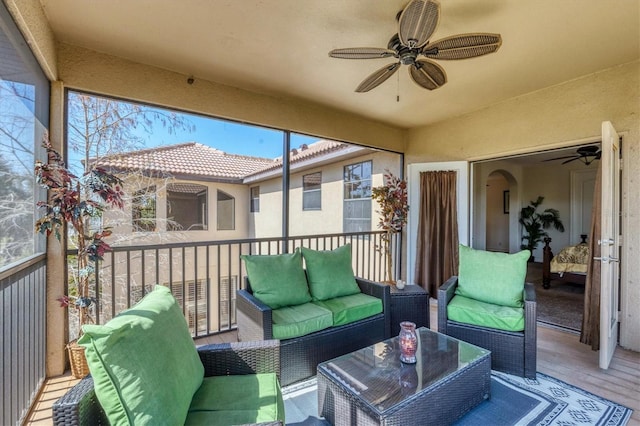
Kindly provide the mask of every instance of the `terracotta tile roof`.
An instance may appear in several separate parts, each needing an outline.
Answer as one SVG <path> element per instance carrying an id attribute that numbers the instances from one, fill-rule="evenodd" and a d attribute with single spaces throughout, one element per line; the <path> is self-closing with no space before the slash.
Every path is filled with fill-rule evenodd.
<path id="1" fill-rule="evenodd" d="M 348 151 L 360 150 L 364 151 L 367 149 L 352 145 L 329 140 L 320 140 L 308 145 L 304 144 L 297 148 L 291 149 L 290 154 L 290 164 L 293 168 L 297 164 L 306 161 L 312 161 L 315 157 L 319 159 L 324 156 L 342 151 Z M 264 173 L 272 172 L 282 167 L 282 156 L 275 159 L 272 163 L 265 166 L 264 168 L 253 173 L 250 175 L 256 175 Z"/>
<path id="2" fill-rule="evenodd" d="M 246 177 L 267 172 L 272 172 L 282 167 L 282 156 L 272 159 L 232 154 L 195 142 L 185 143 L 130 152 L 104 157 L 99 160 L 99 166 L 120 171 L 131 171 L 135 170 L 154 175 L 183 177 L 190 177 L 200 180 L 223 180 L 227 181 L 240 180 Z M 294 165 L 301 162 L 344 150 L 366 150 L 349 144 L 326 140 L 321 140 L 308 145 L 304 144 L 290 151 L 290 164 Z"/>
<path id="3" fill-rule="evenodd" d="M 270 166 L 274 163 L 273 159 L 255 157 L 230 154 L 224 152 L 196 142 L 188 142 L 180 144 L 124 153 L 101 158 L 99 162 L 100 166 L 122 171 L 140 170 L 146 173 L 173 176 L 189 176 L 213 180 L 217 178 L 226 180 L 233 179 L 241 179 L 245 176 Z"/>

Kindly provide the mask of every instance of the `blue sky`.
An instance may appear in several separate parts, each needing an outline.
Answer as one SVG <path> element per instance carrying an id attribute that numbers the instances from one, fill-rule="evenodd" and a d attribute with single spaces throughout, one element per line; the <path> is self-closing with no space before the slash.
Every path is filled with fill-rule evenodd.
<path id="1" fill-rule="evenodd" d="M 170 145 L 190 141 L 201 143 L 229 153 L 268 158 L 274 158 L 282 155 L 283 137 L 283 132 L 265 128 L 189 114 L 185 114 L 189 120 L 196 128 L 194 132 L 180 131 L 170 134 L 160 125 L 154 126 L 153 135 L 140 134 L 147 139 L 149 147 L 156 145 Z M 310 137 L 296 134 L 292 135 L 291 148 L 297 148 L 303 143 L 309 144 L 320 139 L 316 137 Z"/>

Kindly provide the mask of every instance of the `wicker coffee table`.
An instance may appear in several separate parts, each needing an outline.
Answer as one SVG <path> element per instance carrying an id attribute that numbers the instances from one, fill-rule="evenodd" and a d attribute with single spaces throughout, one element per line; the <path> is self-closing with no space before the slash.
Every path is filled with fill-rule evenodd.
<path id="1" fill-rule="evenodd" d="M 490 352 L 486 350 L 422 327 L 417 330 L 418 340 L 417 364 L 409 365 L 401 363 L 397 337 L 382 342 L 317 365 L 318 413 L 333 425 L 402 425 L 449 424 L 458 419 L 490 395 Z"/>

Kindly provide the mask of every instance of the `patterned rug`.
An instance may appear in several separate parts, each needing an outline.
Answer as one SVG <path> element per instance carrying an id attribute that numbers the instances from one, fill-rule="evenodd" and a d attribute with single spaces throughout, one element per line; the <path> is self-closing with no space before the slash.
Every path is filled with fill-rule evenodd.
<path id="1" fill-rule="evenodd" d="M 483 402 L 457 422 L 456 426 L 495 425 L 541 425 L 548 426 L 601 425 L 614 426 L 627 424 L 633 410 L 546 375 L 538 372 L 535 380 L 527 379 L 492 371 L 491 398 Z M 316 378 L 284 388 L 286 424 L 302 426 L 329 425 L 324 419 L 318 416 L 317 391 Z"/>

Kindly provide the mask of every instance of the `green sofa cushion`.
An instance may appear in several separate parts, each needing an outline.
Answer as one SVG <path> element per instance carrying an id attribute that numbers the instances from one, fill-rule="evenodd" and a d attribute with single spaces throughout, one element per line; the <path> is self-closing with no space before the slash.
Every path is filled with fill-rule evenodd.
<path id="1" fill-rule="evenodd" d="M 509 331 L 524 331 L 524 309 L 497 305 L 482 302 L 462 296 L 456 295 L 451 300 L 447 306 L 447 315 L 450 320 L 458 322 Z"/>
<path id="2" fill-rule="evenodd" d="M 378 298 L 362 293 L 352 295 L 337 297 L 332 299 L 321 301 L 311 302 L 332 312 L 333 318 L 333 325 L 336 326 L 348 324 L 380 313 L 383 311 L 382 301 Z"/>
<path id="3" fill-rule="evenodd" d="M 476 250 L 460 244 L 459 249 L 459 266 L 458 283 L 456 294 L 488 303 L 512 307 L 523 307 L 523 292 L 527 268 L 527 262 L 530 256 L 530 250 L 525 250 L 512 254 Z"/>
<path id="4" fill-rule="evenodd" d="M 133 307 L 122 312 L 104 325 L 83 325 L 84 334 L 77 342 L 84 347 L 89 368 L 94 381 L 95 393 L 111 425 L 176 424 L 184 423 L 193 396 L 203 381 L 204 369 L 189 331 L 184 315 L 167 287 L 158 286 Z"/>
<path id="5" fill-rule="evenodd" d="M 305 273 L 302 264 L 302 255 L 298 249 L 294 253 L 277 255 L 244 255 L 240 257 L 244 260 L 251 288 L 255 297 L 273 309 L 277 309 L 281 307 L 302 304 L 311 301 Z"/>
<path id="6" fill-rule="evenodd" d="M 284 404 L 278 380 L 275 372 L 265 374 L 220 376 L 206 377 L 193 398 L 185 424 L 190 425 L 236 425 L 280 421 L 284 422 Z"/>
<path id="7" fill-rule="evenodd" d="M 288 339 L 306 335 L 313 332 L 325 329 L 333 325 L 332 313 L 328 310 L 310 303 L 299 305 L 280 308 L 272 311 L 272 330 L 274 339 Z"/>
<path id="8" fill-rule="evenodd" d="M 351 245 L 347 244 L 331 251 L 318 251 L 302 247 L 302 252 L 305 262 L 310 291 L 313 300 L 325 300 L 359 293 L 360 289 L 355 280 L 352 267 L 351 250 Z"/>

